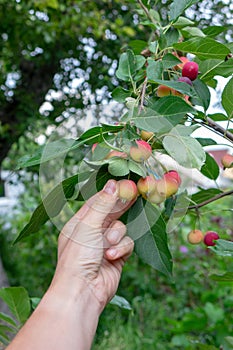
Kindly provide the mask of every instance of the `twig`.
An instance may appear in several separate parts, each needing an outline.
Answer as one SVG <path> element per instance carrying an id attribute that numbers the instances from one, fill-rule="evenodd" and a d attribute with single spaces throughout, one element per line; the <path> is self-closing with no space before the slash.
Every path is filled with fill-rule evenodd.
<path id="1" fill-rule="evenodd" d="M 143 83 L 141 91 L 141 95 L 140 100 L 141 98 L 139 109 L 139 113 L 141 113 L 141 111 L 142 111 L 144 107 L 144 103 L 145 97 L 146 89 L 148 78 L 146 77 Z"/>
<path id="2" fill-rule="evenodd" d="M 137 0 L 139 4 L 145 13 L 149 20 L 153 23 L 154 23 L 154 21 L 149 12 L 149 11 L 145 5 L 143 4 L 141 0 Z"/>
<path id="3" fill-rule="evenodd" d="M 211 119 L 210 117 L 207 117 L 206 122 L 207 120 L 207 125 L 208 125 L 215 130 L 221 134 L 226 137 L 230 140 L 233 141 L 233 134 L 229 131 L 222 127 Z"/>
<path id="4" fill-rule="evenodd" d="M 198 204 L 189 206 L 188 209 L 189 210 L 194 209 L 196 210 L 206 205 L 219 199 L 229 195 L 233 194 L 233 190 L 231 190 L 218 194 L 215 196 Z"/>

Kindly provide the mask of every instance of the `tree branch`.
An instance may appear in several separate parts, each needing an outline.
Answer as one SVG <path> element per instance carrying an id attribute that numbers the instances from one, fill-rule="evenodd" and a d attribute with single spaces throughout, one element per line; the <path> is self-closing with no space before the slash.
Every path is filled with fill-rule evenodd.
<path id="1" fill-rule="evenodd" d="M 211 127 L 209 128 L 213 129 L 220 134 L 228 139 L 228 140 L 233 141 L 233 134 L 229 131 L 224 128 L 218 124 L 213 120 L 209 117 L 208 118 L 207 116 L 206 121 L 202 121 L 201 124 L 204 126 Z"/>
<path id="2" fill-rule="evenodd" d="M 223 192 L 213 197 L 198 204 L 189 206 L 188 209 L 189 210 L 194 209 L 198 209 L 206 205 L 219 199 L 229 195 L 233 194 L 233 190 L 228 190 L 230 191 Z"/>

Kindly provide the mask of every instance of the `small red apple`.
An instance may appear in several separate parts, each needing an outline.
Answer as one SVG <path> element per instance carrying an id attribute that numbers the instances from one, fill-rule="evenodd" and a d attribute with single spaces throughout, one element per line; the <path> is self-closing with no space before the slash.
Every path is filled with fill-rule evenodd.
<path id="1" fill-rule="evenodd" d="M 208 231 L 205 233 L 204 240 L 205 245 L 210 246 L 214 246 L 216 244 L 215 241 L 216 240 L 218 240 L 220 238 L 217 232 L 213 231 Z"/>
<path id="2" fill-rule="evenodd" d="M 134 181 L 126 179 L 121 179 L 123 180 L 119 180 L 117 184 L 119 198 L 123 200 L 124 201 L 130 201 L 136 198 L 138 194 L 138 192 L 136 184 L 135 185 Z"/>
<path id="3" fill-rule="evenodd" d="M 183 77 L 187 77 L 192 81 L 196 79 L 198 75 L 199 66 L 198 65 L 196 62 L 189 62 L 185 63 L 182 69 L 182 75 Z"/>
<path id="4" fill-rule="evenodd" d="M 178 172 L 174 170 L 171 170 L 169 171 L 164 174 L 164 178 L 167 179 L 173 180 L 177 182 L 180 187 L 181 181 L 181 180 L 180 176 Z"/>
<path id="5" fill-rule="evenodd" d="M 152 153 L 152 149 L 151 147 L 146 141 L 142 140 L 136 140 L 136 145 L 130 147 L 130 155 L 133 160 L 137 162 L 142 162 L 146 160 L 150 157 Z"/>

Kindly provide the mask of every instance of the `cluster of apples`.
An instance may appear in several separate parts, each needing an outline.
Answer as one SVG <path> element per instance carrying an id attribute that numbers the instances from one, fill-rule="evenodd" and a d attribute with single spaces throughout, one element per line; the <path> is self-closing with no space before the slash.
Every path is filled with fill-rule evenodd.
<path id="1" fill-rule="evenodd" d="M 194 244 L 199 244 L 203 241 L 206 246 L 213 246 L 217 243 L 214 242 L 220 238 L 217 232 L 213 231 L 208 231 L 205 233 L 201 232 L 203 231 L 196 229 L 190 231 L 187 237 L 189 243 Z"/>
<path id="2" fill-rule="evenodd" d="M 142 197 L 154 204 L 159 204 L 165 201 L 165 199 L 175 194 L 178 190 L 181 183 L 181 179 L 179 175 L 174 169 L 165 173 L 162 178 L 158 179 L 151 175 L 145 177 L 141 177 L 136 184 L 133 180 L 123 179 L 118 181 L 118 190 L 119 196 L 122 200 L 126 201 L 130 201 L 134 199 L 139 195 L 142 195 Z M 135 141 L 135 144 L 130 147 L 129 151 L 129 155 L 125 152 L 116 151 L 112 149 L 106 157 L 108 159 L 114 157 L 127 158 L 129 157 L 136 162 L 141 163 L 145 162 L 152 154 L 152 149 L 149 143 L 142 139 L 140 139 Z M 144 131 L 144 137 L 148 139 L 153 136 L 153 133 L 148 132 Z"/>
<path id="3" fill-rule="evenodd" d="M 177 81 L 179 82 L 183 82 L 192 86 L 193 84 L 192 82 L 196 79 L 198 75 L 199 67 L 197 63 L 193 61 L 189 61 L 187 57 L 183 56 L 179 57 L 178 58 L 180 59 L 181 63 L 175 66 L 174 69 L 176 70 L 181 69 L 181 75 L 178 79 Z M 170 95 L 175 95 L 182 96 L 182 94 L 174 89 L 164 85 L 159 85 L 157 91 L 157 95 L 158 97 L 162 97 Z M 184 97 L 187 102 L 189 98 L 189 97 L 185 95 Z"/>
<path id="4" fill-rule="evenodd" d="M 134 199 L 139 195 L 142 195 L 143 198 L 154 204 L 160 204 L 173 195 L 178 191 L 181 181 L 179 174 L 174 170 L 172 170 L 165 173 L 162 178 L 156 179 L 151 175 L 145 176 L 147 177 L 142 177 L 138 180 L 137 184 L 132 180 L 127 179 L 123 179 L 118 181 L 118 191 L 119 197 L 124 201 L 130 201 Z"/>

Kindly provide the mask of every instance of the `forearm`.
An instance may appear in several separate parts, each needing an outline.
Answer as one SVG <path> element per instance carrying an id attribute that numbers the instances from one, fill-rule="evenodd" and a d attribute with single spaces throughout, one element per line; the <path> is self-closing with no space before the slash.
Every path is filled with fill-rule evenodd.
<path id="1" fill-rule="evenodd" d="M 30 318 L 9 346 L 7 350 L 67 350 L 90 350 L 97 326 L 100 312 L 100 308 L 91 291 L 85 284 L 80 283 L 74 288 L 70 280 L 70 284 L 53 283 Z"/>

